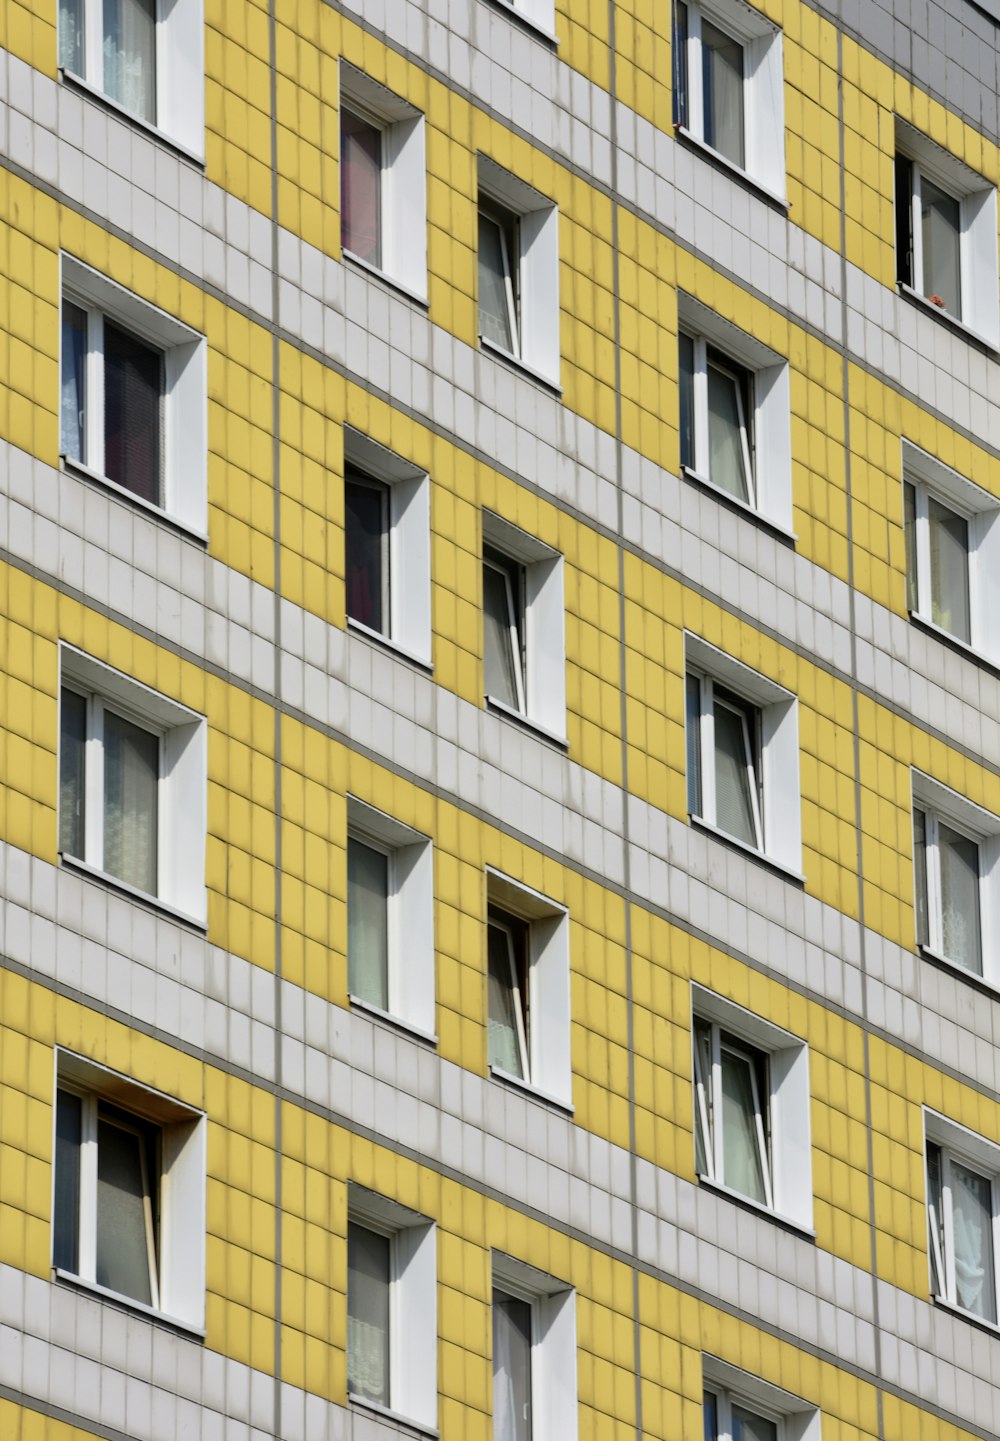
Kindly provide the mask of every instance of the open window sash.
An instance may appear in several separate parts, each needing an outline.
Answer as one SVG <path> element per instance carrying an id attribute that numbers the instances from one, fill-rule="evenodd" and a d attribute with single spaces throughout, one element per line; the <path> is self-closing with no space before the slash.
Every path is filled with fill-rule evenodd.
<path id="1" fill-rule="evenodd" d="M 773 1194 L 769 1150 L 766 1101 L 762 1098 L 757 1076 L 758 1056 L 724 1033 L 718 1025 L 696 1019 L 694 1043 L 696 1152 L 696 1168 L 707 1178 L 773 1209 Z"/>
<path id="2" fill-rule="evenodd" d="M 944 1148 L 929 1142 L 927 1149 L 929 1243 L 931 1255 L 932 1284 L 939 1298 L 993 1324 L 997 1318 L 996 1262 L 1000 1229 L 996 1179 L 974 1170 Z"/>
<path id="3" fill-rule="evenodd" d="M 512 253 L 516 248 L 516 221 L 514 217 L 501 216 L 487 208 L 481 208 L 479 214 L 479 316 L 480 334 L 517 358 L 520 354 L 517 275 L 514 265 L 517 257 Z"/>
<path id="4" fill-rule="evenodd" d="M 484 654 L 486 694 L 523 714 L 526 710 L 521 597 L 515 594 L 515 583 L 521 579 L 519 573 L 514 567 L 486 551 L 483 562 L 484 620 Z"/>
<path id="5" fill-rule="evenodd" d="M 978 842 L 954 828 L 931 811 L 914 807 L 914 858 L 918 940 L 946 959 L 976 974 L 983 974 L 981 881 L 982 868 Z"/>
<path id="6" fill-rule="evenodd" d="M 527 984 L 526 965 L 518 966 L 517 945 L 527 943 L 527 937 L 515 936 L 514 928 L 495 912 L 491 912 L 488 922 L 488 988 L 489 1056 L 490 1064 L 522 1080 L 530 1080 L 526 1018 L 526 998 L 523 994 L 523 985 Z"/>
<path id="7" fill-rule="evenodd" d="M 688 777 L 689 808 L 699 802 L 699 808 L 691 813 L 756 849 L 762 849 L 764 840 L 760 797 L 761 783 L 761 760 L 753 708 L 714 683 L 711 677 L 689 674 L 687 682 L 687 719 L 690 726 L 698 708 L 697 730 L 699 747 L 695 774 Z M 695 760 L 688 745 L 689 770 Z"/>

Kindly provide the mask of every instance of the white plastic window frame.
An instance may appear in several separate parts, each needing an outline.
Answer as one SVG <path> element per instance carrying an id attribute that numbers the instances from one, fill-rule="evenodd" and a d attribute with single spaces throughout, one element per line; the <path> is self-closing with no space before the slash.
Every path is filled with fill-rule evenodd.
<path id="1" fill-rule="evenodd" d="M 678 47 L 674 68 L 675 100 L 675 125 L 680 132 L 704 147 L 733 173 L 747 177 L 781 204 L 786 205 L 783 54 L 783 31 L 743 0 L 689 0 L 687 7 L 687 41 L 683 54 Z M 706 142 L 702 83 L 703 67 L 701 32 L 702 16 L 741 45 L 743 50 L 744 163 L 742 167 Z M 675 17 L 671 43 L 678 46 L 678 30 Z"/>
<path id="2" fill-rule="evenodd" d="M 990 1182 L 992 1214 L 991 1242 L 992 1246 L 996 1313 L 1000 1319 L 1000 1146 L 946 1117 L 924 1107 L 924 1173 L 926 1189 L 929 1287 L 932 1300 L 994 1330 L 1000 1330 L 1000 1324 L 966 1309 L 958 1302 L 955 1278 L 951 1203 L 946 1191 L 945 1169 L 948 1162 L 953 1159 Z M 944 1208 L 944 1255 L 939 1250 L 941 1238 L 937 1235 L 931 1201 L 927 1144 L 935 1144 L 941 1152 L 942 1176 L 942 1196 Z M 945 1281 L 944 1289 L 935 1286 L 935 1278 Z"/>
<path id="3" fill-rule="evenodd" d="M 203 1112 L 94 1062 L 57 1047 L 55 1055 L 54 1095 L 61 1089 L 75 1093 L 94 1106 L 104 1099 L 159 1130 L 159 1176 L 149 1179 L 151 1193 L 154 1183 L 159 1193 L 159 1217 L 157 1231 L 156 1304 L 152 1306 L 99 1285 L 95 1279 L 96 1198 L 97 1180 L 96 1132 L 84 1138 L 80 1163 L 79 1272 L 56 1270 L 56 1274 L 134 1309 L 204 1335 L 205 1321 L 206 1180 L 206 1118 Z M 55 1215 L 56 1179 L 52 1165 L 52 1211 Z M 54 1104 L 52 1155 L 56 1156 Z"/>
<path id="4" fill-rule="evenodd" d="M 415 107 L 341 57 L 340 64 L 340 95 L 342 104 L 381 131 L 380 204 L 380 266 L 375 265 L 345 249 L 352 263 L 384 277 L 425 305 L 428 297 L 427 250 L 427 184 L 425 115 Z"/>
<path id="5" fill-rule="evenodd" d="M 479 335 L 482 350 L 507 357 L 557 389 L 560 383 L 559 282 L 559 251 L 558 208 L 551 200 L 483 154 L 478 155 L 478 204 L 485 214 L 505 212 L 514 218 L 518 254 L 509 257 L 513 298 L 516 303 L 516 349 L 510 352 Z"/>
<path id="6" fill-rule="evenodd" d="M 762 1095 L 757 1073 L 757 1057 L 768 1063 L 769 1055 L 758 1048 L 724 1033 L 720 1024 L 696 1015 L 695 1020 L 709 1027 L 710 1055 L 707 1076 L 697 1037 L 696 1026 L 693 1046 L 696 1108 L 695 1125 L 700 1128 L 707 1179 L 723 1186 L 724 1123 L 722 1056 L 723 1049 L 746 1063 L 750 1075 L 753 1113 L 753 1132 L 765 1196 L 763 1204 L 769 1211 L 774 1209 L 770 1131 L 770 1089 Z"/>
<path id="7" fill-rule="evenodd" d="M 136 895 L 203 927 L 207 918 L 207 890 L 205 876 L 207 817 L 207 723 L 205 717 L 63 642 L 60 647 L 60 698 L 63 687 L 88 698 L 88 722 L 85 752 L 85 780 L 84 857 L 61 854 L 62 863 L 100 878 L 117 889 Z M 157 890 L 147 894 L 103 870 L 103 736 L 100 721 L 104 705 L 146 730 L 159 736 L 159 778 L 157 784 Z"/>
<path id="8" fill-rule="evenodd" d="M 575 1290 L 561 1281 L 513 1257 L 494 1251 L 492 1255 L 492 1288 L 528 1303 L 531 1308 L 531 1379 L 532 1441 L 576 1441 L 578 1434 L 577 1350 Z M 491 1398 L 491 1416 L 494 1409 Z"/>
<path id="9" fill-rule="evenodd" d="M 73 257 L 61 253 L 61 296 L 87 312 L 87 354 L 85 358 L 85 460 L 62 457 L 66 469 L 79 471 L 148 513 L 164 516 L 202 540 L 207 539 L 207 343 L 205 337 Z M 163 353 L 161 505 L 152 504 L 104 475 L 104 400 L 103 319 L 117 323 Z M 60 356 L 60 406 L 62 363 Z"/>
<path id="10" fill-rule="evenodd" d="M 383 588 L 388 604 L 382 609 L 386 627 L 378 632 L 349 616 L 347 622 L 351 629 L 375 637 L 428 668 L 431 664 L 430 478 L 425 471 L 351 427 L 344 427 L 344 462 L 387 488 L 387 526 L 385 538 Z"/>
<path id="11" fill-rule="evenodd" d="M 82 0 L 84 15 L 84 76 L 68 69 L 63 72 L 138 125 L 164 138 L 200 162 L 205 157 L 205 121 L 204 0 L 156 0 L 155 49 L 156 118 L 153 123 L 134 113 L 107 94 L 103 87 L 103 0 Z"/>
<path id="12" fill-rule="evenodd" d="M 821 1414 L 819 1408 L 780 1388 L 715 1357 L 705 1354 L 702 1359 L 703 1391 L 711 1391 L 716 1399 L 716 1436 L 712 1441 L 732 1441 L 732 1405 L 739 1405 L 774 1423 L 777 1427 L 778 1441 L 821 1441 Z"/>
<path id="13" fill-rule="evenodd" d="M 802 854 L 800 765 L 797 698 L 785 689 L 691 633 L 685 631 L 685 675 L 699 679 L 698 749 L 701 777 L 701 814 L 690 817 L 700 825 L 753 855 L 760 855 L 801 880 Z M 705 775 L 714 765 L 714 716 L 712 698 L 716 682 L 759 713 L 760 775 L 756 777 L 760 811 L 761 845 L 753 847 L 717 827 L 712 799 L 712 778 Z"/>
<path id="14" fill-rule="evenodd" d="M 490 905 L 487 920 L 488 929 L 496 930 L 504 935 L 508 983 L 515 1023 L 515 1038 L 522 1075 L 518 1080 L 523 1079 L 526 1084 L 531 1084 L 531 1063 L 527 1040 L 528 1036 L 526 1006 L 528 998 L 522 994 L 522 984 L 517 952 L 522 939 L 511 922 L 516 922 L 520 919 L 500 910 L 496 905 Z M 530 958 L 525 954 L 524 975 L 530 975 Z M 508 1074 L 501 1068 L 494 1067 L 491 1062 L 491 1069 L 500 1074 Z"/>
<path id="15" fill-rule="evenodd" d="M 762 727 L 759 707 L 725 691 L 707 674 L 691 669 L 687 674 L 689 684 L 693 680 L 698 688 L 698 748 L 701 809 L 698 818 L 715 829 L 723 829 L 718 825 L 715 789 L 716 765 L 715 721 L 717 707 L 721 707 L 738 716 L 743 743 L 744 765 L 751 808 L 751 820 L 756 841 L 749 848 L 763 853 L 765 837 L 762 822 L 762 746 L 759 739 Z M 740 837 L 730 837 L 745 844 Z"/>
<path id="16" fill-rule="evenodd" d="M 511 562 L 512 605 L 522 605 L 520 642 L 523 650 L 520 683 L 523 694 L 523 709 L 513 710 L 502 701 L 485 693 L 488 705 L 503 713 L 514 714 L 564 745 L 566 738 L 566 694 L 564 556 L 493 513 L 484 511 L 482 522 L 484 565 L 492 563 L 484 553 L 490 549 Z M 519 567 L 524 577 L 520 597 L 513 594 L 513 582 Z"/>
<path id="17" fill-rule="evenodd" d="M 527 923 L 527 1023 L 523 1040 L 525 1066 L 523 1079 L 491 1064 L 490 1073 L 569 1110 L 572 1106 L 570 958 L 569 953 L 569 914 L 565 907 L 488 866 L 486 872 L 486 915 L 491 906 Z M 484 975 L 489 973 L 486 954 L 488 924 L 484 929 Z"/>
<path id="18" fill-rule="evenodd" d="M 793 520 L 792 494 L 790 380 L 787 360 L 694 298 L 682 292 L 678 296 L 678 328 L 694 341 L 693 410 L 692 416 L 694 465 L 685 468 L 687 473 L 729 503 L 762 518 L 791 537 Z M 750 483 L 751 501 L 744 502 L 713 482 L 708 471 L 709 437 L 707 355 L 709 347 L 732 360 L 738 368 L 749 372 L 752 415 L 746 417 L 748 475 L 753 476 Z"/>
<path id="19" fill-rule="evenodd" d="M 384 1012 L 365 998 L 350 994 L 351 1005 L 387 1018 L 435 1043 L 435 976 L 433 848 L 431 839 L 351 795 L 347 796 L 347 834 L 387 855 L 387 981 L 388 1009 Z"/>
<path id="20" fill-rule="evenodd" d="M 389 1313 L 389 1407 L 349 1392 L 350 1404 L 436 1432 L 438 1359 L 436 1227 L 434 1221 L 386 1197 L 352 1182 L 348 1187 L 348 1221 L 387 1237 L 390 1241 Z"/>
<path id="21" fill-rule="evenodd" d="M 698 1091 L 700 1063 L 696 1057 L 695 1018 L 716 1028 L 752 1050 L 766 1054 L 769 1094 L 761 1100 L 762 1115 L 766 1101 L 769 1135 L 771 1205 L 763 1205 L 724 1184 L 717 1165 L 700 1179 L 766 1215 L 774 1215 L 805 1231 L 812 1232 L 813 1211 L 809 1063 L 807 1043 L 733 1002 L 693 982 L 692 987 L 692 1081 L 695 1110 L 702 1106 Z M 721 1127 L 715 1127 L 716 1156 L 721 1145 Z M 698 1114 L 694 1116 L 695 1127 L 701 1124 Z"/>

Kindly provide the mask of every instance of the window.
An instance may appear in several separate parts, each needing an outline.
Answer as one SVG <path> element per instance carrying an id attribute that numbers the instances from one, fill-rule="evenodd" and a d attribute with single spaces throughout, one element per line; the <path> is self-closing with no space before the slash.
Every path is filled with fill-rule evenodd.
<path id="1" fill-rule="evenodd" d="M 58 1272 L 198 1329 L 204 1326 L 205 1180 L 205 1121 L 201 1113 L 81 1058 L 58 1051 L 55 1114 L 53 1264 Z"/>
<path id="2" fill-rule="evenodd" d="M 487 874 L 487 947 L 488 1046 L 490 1070 L 517 1081 L 567 1106 L 571 1105 L 569 941 L 568 914 L 546 898 L 490 870 Z"/>
<path id="3" fill-rule="evenodd" d="M 407 1208 L 353 1184 L 349 1188 L 347 1309 L 348 1319 L 348 1392 L 352 1399 L 427 1427 L 437 1426 L 436 1240 L 434 1223 Z"/>
<path id="4" fill-rule="evenodd" d="M 347 616 L 351 625 L 378 636 L 425 665 L 431 662 L 429 477 L 423 471 L 349 427 L 345 431 L 345 575 Z"/>
<path id="5" fill-rule="evenodd" d="M 808 1053 L 805 1045 L 797 1038 L 727 1000 L 697 986 L 693 988 L 693 1046 L 695 1169 L 700 1178 L 808 1228 L 812 1223 Z"/>
<path id="6" fill-rule="evenodd" d="M 341 64 L 340 163 L 342 244 L 344 252 L 424 300 L 427 294 L 426 173 L 424 116 L 413 106 L 342 59 Z"/>
<path id="7" fill-rule="evenodd" d="M 897 117 L 896 124 L 895 199 L 897 274 L 899 284 L 971 329 L 994 346 L 1000 341 L 1000 315 L 998 304 L 996 188 L 927 137 Z"/>
<path id="8" fill-rule="evenodd" d="M 483 512 L 483 636 L 484 692 L 490 704 L 521 716 L 560 739 L 565 736 L 565 646 L 563 557 L 532 537 L 489 512 Z"/>
<path id="9" fill-rule="evenodd" d="M 995 948 L 992 943 L 1000 901 L 1000 819 L 924 775 L 913 772 L 914 877 L 917 944 L 931 954 L 995 983 L 1000 982 L 1000 964 L 992 958 Z"/>
<path id="10" fill-rule="evenodd" d="M 925 1111 L 928 1241 L 931 1292 L 934 1298 L 996 1326 L 998 1318 L 997 1260 L 1000 1243 L 1000 1147 L 936 1113 Z"/>
<path id="11" fill-rule="evenodd" d="M 479 333 L 484 345 L 514 358 L 556 386 L 559 380 L 558 211 L 551 201 L 480 154 L 479 161 L 478 278 Z"/>
<path id="12" fill-rule="evenodd" d="M 801 868 L 801 809 L 796 700 L 790 693 L 695 637 L 687 633 L 686 718 L 688 807 L 691 817 L 798 874 Z"/>
<path id="13" fill-rule="evenodd" d="M 205 719 L 101 663 L 63 645 L 60 705 L 59 778 L 59 848 L 63 858 L 110 878 L 133 891 L 150 896 L 196 920 L 203 922 L 207 909 L 205 881 L 206 787 Z"/>
<path id="14" fill-rule="evenodd" d="M 820 1414 L 817 1408 L 781 1389 L 713 1357 L 705 1356 L 703 1360 L 704 1391 L 703 1396 L 705 1441 L 820 1441 Z"/>
<path id="15" fill-rule="evenodd" d="M 427 837 L 348 796 L 347 880 L 348 984 L 352 1000 L 386 1014 L 431 1037 L 434 1031 L 435 1017 L 432 845 Z"/>
<path id="16" fill-rule="evenodd" d="M 206 361 L 203 337 L 67 255 L 62 256 L 60 447 L 65 461 L 145 506 L 162 511 L 187 528 L 204 536 L 207 513 Z"/>
<path id="17" fill-rule="evenodd" d="M 204 151 L 204 113 L 203 4 L 201 0 L 58 0 L 59 66 L 132 116 L 165 133 L 175 143 L 199 157 Z"/>
<path id="18" fill-rule="evenodd" d="M 687 295 L 679 296 L 679 417 L 681 466 L 689 475 L 788 531 L 792 524 L 789 381 L 786 361 Z"/>
<path id="19" fill-rule="evenodd" d="M 696 4 L 676 0 L 674 7 L 674 124 L 684 133 L 704 145 L 781 199 L 785 190 L 782 35 L 762 14 L 735 0 L 705 0 Z"/>
<path id="20" fill-rule="evenodd" d="M 494 1252 L 492 1306 L 493 1377 L 493 1441 L 575 1441 L 578 1430 L 578 1405 L 576 1371 L 575 1293 L 560 1282 L 512 1258 Z"/>
<path id="21" fill-rule="evenodd" d="M 496 0 L 500 6 L 514 13 L 522 22 L 526 22 L 539 31 L 547 38 L 558 43 L 554 34 L 555 16 L 554 0 Z"/>

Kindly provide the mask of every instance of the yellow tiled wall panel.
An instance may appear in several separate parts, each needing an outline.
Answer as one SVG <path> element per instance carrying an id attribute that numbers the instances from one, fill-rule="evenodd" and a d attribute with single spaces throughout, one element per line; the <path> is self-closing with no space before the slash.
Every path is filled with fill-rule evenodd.
<path id="1" fill-rule="evenodd" d="M 58 1419 L 5 1399 L 0 1399 L 0 1433 L 9 1441 L 93 1441 L 94 1431 L 78 1428 Z"/>

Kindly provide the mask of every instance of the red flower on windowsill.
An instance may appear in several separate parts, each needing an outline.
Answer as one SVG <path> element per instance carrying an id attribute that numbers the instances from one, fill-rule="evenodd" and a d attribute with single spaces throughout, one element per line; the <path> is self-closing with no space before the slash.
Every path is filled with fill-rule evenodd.
<path id="1" fill-rule="evenodd" d="M 929 302 L 943 309 L 947 309 L 946 303 L 943 297 L 937 294 L 934 294 L 927 297 Z"/>

